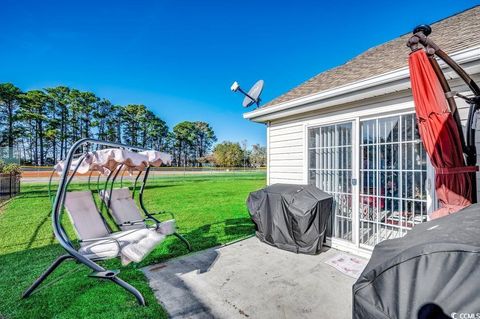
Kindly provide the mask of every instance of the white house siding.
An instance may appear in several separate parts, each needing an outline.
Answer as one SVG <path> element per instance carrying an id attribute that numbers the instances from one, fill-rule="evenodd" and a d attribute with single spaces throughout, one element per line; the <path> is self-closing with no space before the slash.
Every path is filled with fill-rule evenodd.
<path id="1" fill-rule="evenodd" d="M 305 141 L 303 123 L 301 121 L 291 124 L 286 124 L 270 125 L 267 130 L 268 138 L 268 171 L 269 184 L 279 183 L 298 184 L 303 184 L 304 158 Z"/>
<path id="2" fill-rule="evenodd" d="M 353 117 L 359 115 L 366 111 L 373 111 L 379 115 L 402 105 L 406 106 L 403 111 L 413 110 L 413 105 L 411 96 L 409 92 L 398 93 L 394 96 L 378 98 L 352 104 L 351 106 L 336 106 L 329 109 L 314 113 L 301 115 L 291 118 L 275 121 L 270 123 L 267 129 L 268 157 L 268 184 L 280 183 L 299 184 L 303 184 L 307 182 L 306 178 L 307 174 L 306 145 L 307 142 L 306 125 L 314 120 L 331 116 L 338 116 L 344 114 L 344 118 Z M 462 99 L 457 99 L 458 109 L 464 126 L 468 115 L 468 106 Z M 452 90 L 463 93 L 468 94 L 468 89 L 457 80 L 451 83 Z M 480 125 L 477 125 L 477 148 L 480 153 Z M 474 79 L 480 82 L 480 75 L 475 75 Z M 477 173 L 477 178 L 480 186 L 480 173 Z M 478 196 L 480 200 L 480 188 L 479 186 Z M 478 163 L 480 164 L 480 155 Z M 480 124 L 480 118 L 478 122 Z"/>

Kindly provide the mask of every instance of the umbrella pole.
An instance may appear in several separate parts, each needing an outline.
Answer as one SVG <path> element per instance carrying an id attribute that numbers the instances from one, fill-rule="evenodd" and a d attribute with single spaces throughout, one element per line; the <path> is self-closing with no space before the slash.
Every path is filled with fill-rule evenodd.
<path id="1" fill-rule="evenodd" d="M 480 88 L 466 72 L 452 59 L 443 51 L 441 49 L 437 49 L 435 53 L 436 55 L 452 68 L 467 85 L 470 89 L 476 96 L 480 96 Z"/>
<path id="2" fill-rule="evenodd" d="M 433 55 L 428 55 L 429 60 L 444 92 L 451 112 L 456 122 L 458 131 L 460 136 L 463 153 L 468 156 L 469 151 L 466 143 L 457 106 L 453 94 L 451 94 L 451 90 L 449 85 L 437 61 Z"/>
<path id="3" fill-rule="evenodd" d="M 475 107 L 470 107 L 469 116 L 466 127 L 467 135 L 467 139 L 466 141 L 457 106 L 449 85 L 442 70 L 434 56 L 435 55 L 428 55 L 429 60 L 436 75 L 445 94 L 446 99 L 453 117 L 456 123 L 460 137 L 462 150 L 465 156 L 465 160 L 466 166 L 476 166 L 477 157 L 476 154 L 475 137 L 472 133 L 473 115 L 475 112 Z M 477 203 L 477 189 L 476 172 L 471 172 L 469 176 L 471 180 L 472 190 L 472 194 L 471 203 Z M 460 70 L 464 73 L 462 69 Z M 459 75 L 459 73 L 455 70 Z"/>
<path id="4" fill-rule="evenodd" d="M 467 166 L 477 166 L 477 157 L 475 137 L 475 131 L 476 123 L 473 123 L 475 118 L 475 113 L 480 107 L 478 100 L 474 99 L 469 103 L 471 103 L 466 126 L 466 140 L 464 135 L 455 101 L 454 100 L 453 94 L 449 93 L 446 96 L 449 106 L 455 105 L 455 110 L 452 109 L 452 113 L 459 129 L 459 132 L 461 136 L 462 148 L 465 155 L 465 161 Z M 437 49 L 435 54 L 447 64 L 466 84 L 475 96 L 476 97 L 480 96 L 480 89 L 470 76 L 452 59 L 443 51 L 441 49 Z M 430 58 L 431 63 L 445 93 L 450 92 L 450 89 L 446 79 L 438 63 L 432 55 Z M 472 186 L 472 203 L 477 203 L 477 185 L 476 172 L 469 173 Z"/>
<path id="5" fill-rule="evenodd" d="M 466 154 L 466 161 L 467 165 L 472 166 L 478 165 L 477 164 L 475 138 L 475 128 L 472 128 L 473 123 L 474 115 L 475 113 L 480 107 L 479 101 L 474 98 L 473 100 L 468 102 L 471 104 L 467 123 L 466 128 L 467 137 L 465 142 L 466 148 L 464 153 Z M 480 95 L 480 88 L 466 72 L 452 59 L 442 50 L 438 49 L 435 53 L 439 58 L 443 60 L 446 64 L 452 68 L 454 72 L 458 74 L 461 79 L 465 82 L 477 99 Z M 444 82 L 446 82 L 445 78 L 440 68 L 437 63 L 436 63 Z M 447 100 L 454 100 L 452 96 L 450 99 L 447 98 Z M 458 120 L 459 122 L 458 111 L 457 113 Z M 440 80 L 440 76 L 436 75 Z M 438 71 L 434 68 L 436 73 Z M 461 133 L 463 136 L 463 129 Z"/>

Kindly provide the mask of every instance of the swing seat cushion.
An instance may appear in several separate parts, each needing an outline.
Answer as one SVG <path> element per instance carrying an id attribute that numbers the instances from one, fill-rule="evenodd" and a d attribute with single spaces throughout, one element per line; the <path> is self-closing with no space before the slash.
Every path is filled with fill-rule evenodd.
<path id="1" fill-rule="evenodd" d="M 110 192 L 102 190 L 100 192 L 100 196 L 104 201 L 106 205 L 110 204 L 109 210 L 116 223 L 119 224 L 122 230 L 126 230 L 146 228 L 146 225 L 143 223 L 138 223 L 131 225 L 122 225 L 125 223 L 142 220 L 144 218 L 141 213 L 136 204 L 129 189 L 127 188 L 122 188 L 118 189 L 113 189 L 110 197 Z"/>
<path id="2" fill-rule="evenodd" d="M 104 201 L 107 206 L 110 205 L 109 210 L 112 217 L 122 230 L 142 229 L 147 227 L 146 223 L 138 222 L 132 225 L 124 224 L 133 221 L 140 221 L 144 218 L 136 204 L 129 189 L 127 188 L 120 188 L 118 189 L 112 189 L 111 193 L 107 191 L 100 190 L 100 196 Z M 157 232 L 164 235 L 170 235 L 176 232 L 176 223 L 175 219 L 171 219 L 162 222 L 155 226 L 158 226 Z"/>
<path id="3" fill-rule="evenodd" d="M 73 192 L 67 192 L 65 199 L 65 207 L 67 211 L 74 228 L 79 239 L 85 239 L 106 237 L 109 235 L 109 231 L 97 209 L 91 191 L 75 191 Z"/>
<path id="4" fill-rule="evenodd" d="M 123 231 L 111 234 L 108 238 L 104 238 L 91 242 L 84 242 L 82 246 L 79 250 L 79 253 L 90 259 L 111 259 L 118 256 L 122 257 L 122 261 L 127 260 L 126 264 L 130 261 L 139 262 L 145 258 L 155 247 L 165 239 L 164 235 L 158 233 L 151 229 L 138 229 L 136 230 Z"/>

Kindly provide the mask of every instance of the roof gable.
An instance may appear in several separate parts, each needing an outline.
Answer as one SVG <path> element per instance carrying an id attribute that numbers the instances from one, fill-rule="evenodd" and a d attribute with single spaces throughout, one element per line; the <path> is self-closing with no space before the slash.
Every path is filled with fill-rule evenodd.
<path id="1" fill-rule="evenodd" d="M 407 60 L 410 49 L 406 46 L 407 40 L 411 37 L 411 33 L 408 33 L 378 46 L 372 48 L 357 56 L 344 64 L 321 73 L 317 75 L 282 95 L 265 104 L 262 108 L 275 105 L 345 85 L 375 76 L 381 75 L 407 66 Z M 433 32 L 429 37 L 443 50 L 447 53 L 453 53 L 480 44 L 480 5 L 460 13 L 437 22 L 431 25 Z"/>

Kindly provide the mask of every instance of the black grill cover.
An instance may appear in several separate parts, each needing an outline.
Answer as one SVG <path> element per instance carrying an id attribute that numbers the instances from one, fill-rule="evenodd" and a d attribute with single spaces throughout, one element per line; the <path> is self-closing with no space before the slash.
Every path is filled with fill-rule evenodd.
<path id="1" fill-rule="evenodd" d="M 455 312 L 458 319 L 459 314 L 477 314 L 477 319 L 480 312 L 480 203 L 468 207 L 457 213 L 416 226 L 402 238 L 383 241 L 376 246 L 367 266 L 353 287 L 353 318 L 417 318 L 417 313 L 422 306 L 429 303 L 440 306 L 448 316 Z"/>
<path id="2" fill-rule="evenodd" d="M 250 194 L 247 200 L 248 209 L 257 229 L 256 235 L 262 241 L 282 249 L 298 253 L 313 254 L 319 253 L 323 244 L 323 240 L 327 224 L 332 208 L 332 196 L 320 190 L 314 186 L 308 185 L 275 184 Z"/>

